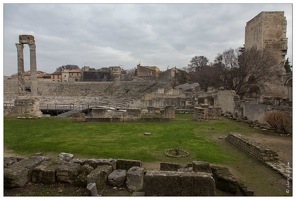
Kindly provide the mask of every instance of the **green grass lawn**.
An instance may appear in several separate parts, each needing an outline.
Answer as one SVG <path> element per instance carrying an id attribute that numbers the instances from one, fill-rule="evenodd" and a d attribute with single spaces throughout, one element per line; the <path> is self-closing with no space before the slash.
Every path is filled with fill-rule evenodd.
<path id="1" fill-rule="evenodd" d="M 45 118 L 32 120 L 26 119 L 4 118 L 4 142 L 5 146 L 19 154 L 27 155 L 31 155 L 37 152 L 41 152 L 47 154 L 57 155 L 61 152 L 73 153 L 76 157 L 115 158 L 136 159 L 144 162 L 170 160 L 174 158 L 165 157 L 164 152 L 167 149 L 177 147 L 189 151 L 190 156 L 181 160 L 185 162 L 195 160 L 201 160 L 213 163 L 222 163 L 234 161 L 236 160 L 218 144 L 208 137 L 218 133 L 222 136 L 226 136 L 229 131 L 235 131 L 240 130 L 240 126 L 225 120 L 210 122 L 197 123 L 192 120 L 192 115 L 176 115 L 177 120 L 172 122 L 146 123 L 73 123 L 71 119 Z M 145 136 L 144 132 L 152 132 L 151 136 Z"/>
<path id="2" fill-rule="evenodd" d="M 220 120 L 204 122 L 194 122 L 191 115 L 176 115 L 176 120 L 171 122 L 132 123 L 72 122 L 70 118 L 65 119 L 57 118 L 27 119 L 19 119 L 8 117 L 4 117 L 4 145 L 8 150 L 12 150 L 17 154 L 25 156 L 31 156 L 35 153 L 40 152 L 47 156 L 56 156 L 62 152 L 72 153 L 77 158 L 119 158 L 139 160 L 143 162 L 168 162 L 184 164 L 196 160 L 200 160 L 229 167 L 231 171 L 236 173 L 237 179 L 253 189 L 256 195 L 279 196 L 286 195 L 285 190 L 285 179 L 276 172 L 270 169 L 260 162 L 241 151 L 231 144 L 218 137 L 226 137 L 229 132 L 235 132 L 243 134 L 247 136 L 260 132 L 260 130 L 251 128 L 246 124 L 223 118 Z M 165 150 L 176 147 L 186 149 L 191 155 L 186 158 L 171 158 L 164 155 Z M 152 132 L 151 136 L 145 136 L 144 132 Z"/>

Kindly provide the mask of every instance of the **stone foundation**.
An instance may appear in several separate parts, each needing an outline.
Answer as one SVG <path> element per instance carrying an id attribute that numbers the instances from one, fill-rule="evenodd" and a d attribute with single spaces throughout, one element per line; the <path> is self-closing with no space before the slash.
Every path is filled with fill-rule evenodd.
<path id="1" fill-rule="evenodd" d="M 156 171 L 147 172 L 144 178 L 144 190 L 146 196 L 215 196 L 215 181 L 211 175 L 207 173 L 197 172 L 198 173 L 192 172 L 184 172 L 162 171 L 164 172 Z"/>
<path id="2" fill-rule="evenodd" d="M 264 162 L 269 161 L 273 161 L 278 160 L 278 154 L 270 149 L 258 143 L 257 143 L 253 140 L 237 133 L 229 133 L 227 137 L 226 136 L 226 140 L 238 147 L 240 149 L 247 153 L 253 157 L 259 160 Z"/>
<path id="3" fill-rule="evenodd" d="M 40 154 L 27 158 L 4 157 L 4 189 L 24 187 L 29 182 L 46 184 L 65 183 L 72 184 L 79 187 L 84 187 L 92 191 L 94 196 L 103 192 L 106 187 L 110 186 L 119 188 L 126 187 L 130 193 L 134 192 L 132 196 L 214 196 L 216 189 L 220 187 L 216 181 L 219 170 L 212 171 L 209 163 L 201 161 L 194 161 L 184 166 L 174 163 L 160 163 L 160 170 L 147 171 L 142 166 L 142 162 L 137 160 L 117 159 L 78 159 L 67 153 L 61 153 L 58 157 L 52 158 L 45 157 Z M 225 191 L 233 191 L 237 185 L 233 185 L 231 181 L 236 180 L 226 167 L 224 167 L 228 173 L 218 180 L 223 183 Z M 67 159 L 63 159 L 66 155 Z M 246 189 L 246 186 L 241 186 Z"/>
<path id="4" fill-rule="evenodd" d="M 288 179 L 288 180 L 292 180 L 292 168 L 288 165 L 278 160 L 278 154 L 274 151 L 269 148 L 264 146 L 245 136 L 243 136 L 237 133 L 229 133 L 227 137 L 225 139 L 237 147 L 251 156 L 261 161 L 266 165 L 276 171 L 284 177 Z"/>
<path id="5" fill-rule="evenodd" d="M 11 115 L 22 116 L 31 116 L 35 117 L 42 116 L 42 113 L 39 108 L 40 104 L 40 101 L 38 97 L 32 97 L 20 96 L 14 100 L 14 105 L 11 109 L 9 114 Z"/>

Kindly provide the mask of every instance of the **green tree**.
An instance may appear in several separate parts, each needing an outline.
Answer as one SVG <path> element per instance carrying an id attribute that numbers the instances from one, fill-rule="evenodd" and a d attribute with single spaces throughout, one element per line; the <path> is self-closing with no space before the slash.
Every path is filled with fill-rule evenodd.
<path id="1" fill-rule="evenodd" d="M 284 64 L 284 67 L 286 71 L 286 73 L 292 72 L 292 66 L 290 65 L 289 58 L 287 58 Z"/>

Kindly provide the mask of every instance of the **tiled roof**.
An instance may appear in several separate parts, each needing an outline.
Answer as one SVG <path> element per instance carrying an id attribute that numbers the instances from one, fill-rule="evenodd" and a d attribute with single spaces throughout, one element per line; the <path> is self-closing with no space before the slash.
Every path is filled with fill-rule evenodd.
<path id="1" fill-rule="evenodd" d="M 79 69 L 73 69 L 68 72 L 75 73 L 80 73 L 82 71 Z"/>
<path id="2" fill-rule="evenodd" d="M 63 73 L 59 71 L 57 71 L 51 74 L 52 75 L 61 75 Z"/>

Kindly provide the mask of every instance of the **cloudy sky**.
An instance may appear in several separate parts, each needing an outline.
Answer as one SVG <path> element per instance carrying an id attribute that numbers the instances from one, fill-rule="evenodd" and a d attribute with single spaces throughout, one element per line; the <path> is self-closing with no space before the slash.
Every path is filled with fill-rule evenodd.
<path id="1" fill-rule="evenodd" d="M 3 7 L 3 74 L 8 76 L 17 72 L 17 51 L 14 43 L 18 43 L 18 36 L 24 34 L 34 35 L 36 44 L 37 69 L 51 74 L 60 66 L 68 64 L 77 65 L 81 68 L 85 65 L 95 68 L 99 68 L 111 66 L 120 66 L 126 69 L 135 68 L 139 62 L 145 66 L 157 66 L 162 70 L 173 67 L 181 68 L 188 65 L 193 56 L 206 56 L 212 63 L 217 55 L 227 49 L 243 46 L 246 22 L 250 20 L 262 11 L 284 11 L 287 20 L 288 56 L 292 62 L 292 4 L 261 4 L 233 4 L 229 3 L 219 4 L 125 4 L 9 4 L 5 3 Z M 26 44 L 24 49 L 25 71 L 29 70 L 29 48 Z"/>

